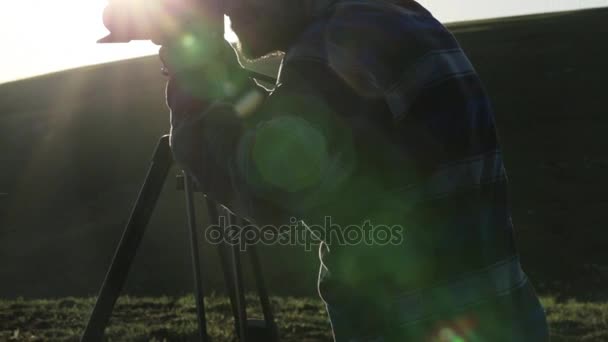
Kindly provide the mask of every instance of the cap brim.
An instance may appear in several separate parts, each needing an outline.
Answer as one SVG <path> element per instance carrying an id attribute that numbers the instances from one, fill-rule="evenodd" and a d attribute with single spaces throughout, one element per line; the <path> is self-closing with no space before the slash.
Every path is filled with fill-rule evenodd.
<path id="1" fill-rule="evenodd" d="M 123 38 L 122 39 L 117 36 L 110 33 L 110 34 L 98 40 L 97 39 L 97 43 L 126 43 L 131 41 Z"/>

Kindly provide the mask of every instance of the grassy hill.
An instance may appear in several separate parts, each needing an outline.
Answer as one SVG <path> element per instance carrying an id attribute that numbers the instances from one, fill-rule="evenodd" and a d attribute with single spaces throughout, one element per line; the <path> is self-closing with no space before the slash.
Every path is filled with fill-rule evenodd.
<path id="1" fill-rule="evenodd" d="M 149 57 L 67 71 L 0 86 L 0 280 L 0 297 L 43 297 L 86 296 L 96 294 L 146 170 L 156 139 L 168 131 L 168 117 L 163 98 L 163 82 L 157 58 Z M 455 24 L 451 28 L 476 66 L 494 102 L 510 180 L 517 240 L 525 268 L 541 293 L 583 298 L 607 298 L 601 285 L 607 280 L 608 203 L 607 199 L 608 141 L 603 137 L 608 124 L 605 90 L 608 55 L 607 32 L 608 9 Z M 167 184 L 127 284 L 126 292 L 141 295 L 179 295 L 191 290 L 189 254 L 182 193 L 174 191 L 174 181 Z M 271 293 L 281 295 L 314 295 L 318 254 L 292 248 L 266 246 L 262 254 Z M 214 250 L 205 247 L 203 255 L 209 273 L 209 287 L 222 289 Z"/>
<path id="2" fill-rule="evenodd" d="M 197 341 L 196 309 L 193 297 L 121 297 L 116 306 L 114 314 L 106 331 L 106 337 L 111 341 Z M 0 301 L 0 340 L 21 341 L 78 341 L 83 331 L 91 308 L 94 302 L 93 298 L 79 298 L 69 297 L 55 300 L 14 300 Z M 574 301 L 558 302 L 553 298 L 548 297 L 541 300 L 546 310 L 553 342 L 608 341 L 608 303 L 587 303 Z M 329 342 L 333 341 L 324 306 L 320 299 L 303 298 L 287 296 L 271 298 L 281 341 L 290 342 Z M 235 341 L 229 301 L 224 297 L 213 295 L 205 299 L 208 316 L 208 334 L 217 342 Z M 247 317 L 263 317 L 252 296 L 248 300 L 249 308 Z"/>

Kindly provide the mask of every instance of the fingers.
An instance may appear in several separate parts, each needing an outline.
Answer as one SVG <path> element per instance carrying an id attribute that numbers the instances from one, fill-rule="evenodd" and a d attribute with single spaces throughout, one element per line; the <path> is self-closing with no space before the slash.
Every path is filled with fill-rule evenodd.
<path id="1" fill-rule="evenodd" d="M 161 69 L 161 73 L 165 76 L 170 76 L 170 71 L 168 66 L 167 57 L 167 53 L 168 49 L 164 46 L 160 47 L 158 55 L 160 60 L 162 64 Z"/>
<path id="2" fill-rule="evenodd" d="M 229 78 L 237 74 L 243 69 L 238 59 L 237 54 L 231 45 L 223 40 L 216 42 L 214 48 L 210 48 L 211 45 L 207 45 L 205 50 L 200 49 L 200 54 L 197 54 L 196 45 L 194 51 L 190 50 L 188 46 L 185 46 L 178 41 L 177 44 L 166 44 L 161 46 L 158 52 L 159 58 L 162 64 L 161 68 L 161 72 L 164 76 L 173 77 L 178 74 L 183 74 L 183 72 L 201 74 L 211 74 L 209 77 Z"/>
<path id="3" fill-rule="evenodd" d="M 165 64 L 166 60 L 167 48 L 165 46 L 161 46 L 158 53 L 159 55 L 159 57 L 162 63 Z"/>

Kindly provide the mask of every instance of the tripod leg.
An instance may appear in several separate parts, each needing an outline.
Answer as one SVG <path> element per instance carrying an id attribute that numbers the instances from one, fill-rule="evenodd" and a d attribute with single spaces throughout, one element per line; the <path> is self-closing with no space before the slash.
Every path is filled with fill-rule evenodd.
<path id="1" fill-rule="evenodd" d="M 246 304 L 241 262 L 239 249 L 240 245 L 238 238 L 235 243 L 230 246 L 232 259 L 232 274 L 234 282 L 234 288 L 239 325 L 238 330 L 239 342 L 247 342 L 247 323 Z M 227 219 L 228 226 L 231 227 L 235 215 L 226 208 L 225 210 Z M 238 221 L 234 223 L 240 226 L 238 228 L 242 228 L 242 222 Z M 240 236 L 241 239 L 245 237 Z"/>
<path id="2" fill-rule="evenodd" d="M 202 342 L 207 342 L 208 340 L 204 300 L 204 291 L 202 281 L 200 259 L 198 245 L 199 240 L 198 239 L 195 216 L 192 184 L 192 180 L 189 174 L 183 171 L 184 179 L 186 202 L 188 223 L 190 232 L 191 248 L 195 288 L 195 298 L 199 331 L 199 337 Z"/>
<path id="3" fill-rule="evenodd" d="M 266 325 L 270 330 L 271 328 L 272 341 L 278 341 L 277 331 L 274 317 L 265 283 L 263 278 L 261 266 L 256 248 L 254 244 L 252 244 L 247 246 L 254 277 L 263 314 Z"/>
<path id="4" fill-rule="evenodd" d="M 222 269 L 224 280 L 226 286 L 230 301 L 232 312 L 235 319 L 235 331 L 238 331 L 240 324 L 238 317 L 238 311 L 234 286 L 234 281 L 232 275 L 232 271 L 230 261 L 230 252 L 225 241 L 225 226 L 226 220 L 219 221 L 220 214 L 218 208 L 219 206 L 206 197 L 207 211 L 210 224 L 220 228 L 221 240 L 218 246 L 218 252 L 220 260 L 220 265 Z"/>
<path id="5" fill-rule="evenodd" d="M 130 267 L 133 261 L 154 208 L 162 190 L 163 185 L 173 162 L 168 136 L 163 136 L 159 141 L 155 149 L 154 155 L 145 180 L 131 213 L 130 219 L 126 226 L 121 239 L 103 283 L 98 297 L 81 340 L 86 342 L 93 341 L 101 341 L 116 301 L 124 285 Z"/>

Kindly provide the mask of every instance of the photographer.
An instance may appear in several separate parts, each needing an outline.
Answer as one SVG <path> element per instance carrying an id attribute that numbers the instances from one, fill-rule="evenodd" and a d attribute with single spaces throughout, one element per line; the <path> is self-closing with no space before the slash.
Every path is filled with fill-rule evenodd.
<path id="1" fill-rule="evenodd" d="M 310 225 L 321 225 L 327 216 L 340 227 L 361 226 L 367 221 L 375 225 L 404 227 L 401 243 L 345 243 L 339 240 L 325 241 L 320 248 L 319 293 L 326 303 L 336 341 L 548 341 L 545 314 L 518 260 L 506 192 L 507 182 L 490 103 L 476 72 L 452 35 L 426 10 L 413 0 L 227 0 L 225 10 L 240 41 L 239 48 L 245 57 L 256 59 L 281 51 L 284 57 L 277 85 L 269 97 L 247 77 L 229 46 L 208 44 L 203 27 L 160 50 L 168 74 L 167 103 L 171 111 L 171 144 L 176 160 L 194 175 L 210 197 L 261 223 L 280 223 L 294 216 Z"/>

